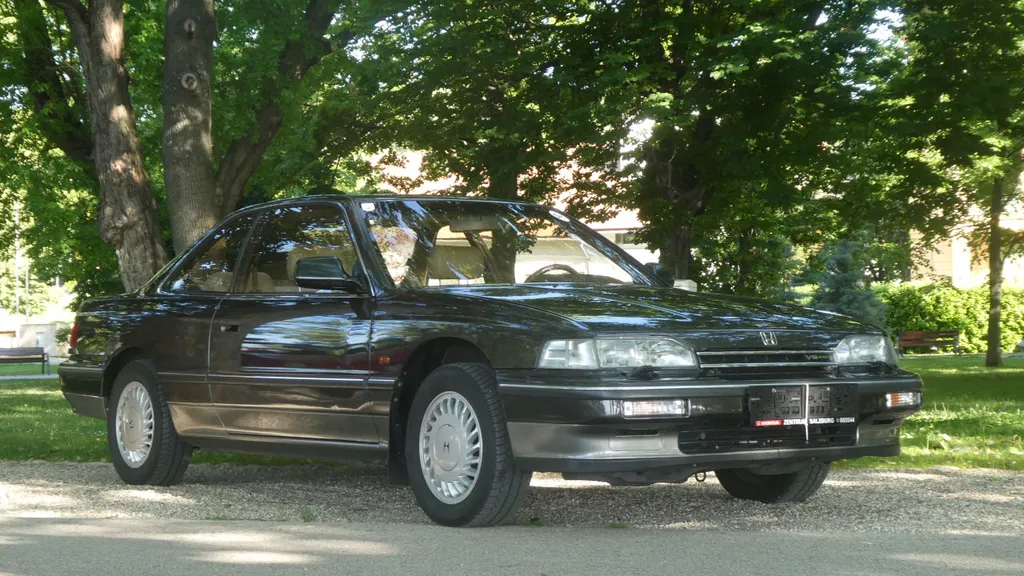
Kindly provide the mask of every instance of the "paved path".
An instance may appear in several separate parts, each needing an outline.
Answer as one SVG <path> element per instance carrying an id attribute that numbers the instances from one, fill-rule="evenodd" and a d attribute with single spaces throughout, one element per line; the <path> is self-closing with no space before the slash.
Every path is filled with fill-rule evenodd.
<path id="1" fill-rule="evenodd" d="M 55 370 L 50 374 L 38 374 L 16 375 L 0 375 L 0 382 L 14 380 L 54 380 L 59 378 Z"/>
<path id="2" fill-rule="evenodd" d="M 0 575 L 41 576 L 100 574 L 192 575 L 377 574 L 456 575 L 523 575 L 718 574 L 815 575 L 1024 574 L 1024 538 L 1011 536 L 720 531 L 631 530 L 582 528 L 510 527 L 490 529 L 451 529 L 425 525 L 357 523 L 343 524 L 97 519 L 0 518 Z"/>
<path id="3" fill-rule="evenodd" d="M 488 529 L 449 529 L 428 524 L 407 488 L 388 485 L 382 469 L 372 467 L 192 465 L 181 486 L 155 488 L 122 485 L 109 464 L 31 463 L 0 462 L 0 576 L 119 574 L 397 574 L 473 576 L 495 574 L 561 575 L 702 574 L 840 575 L 923 574 L 1024 574 L 1024 475 L 1005 471 L 938 469 L 920 471 L 848 470 L 834 472 L 818 495 L 802 505 L 770 506 L 730 499 L 710 475 L 706 483 L 613 489 L 601 484 L 565 481 L 551 474 L 534 475 L 533 489 L 517 521 L 529 524 Z"/>

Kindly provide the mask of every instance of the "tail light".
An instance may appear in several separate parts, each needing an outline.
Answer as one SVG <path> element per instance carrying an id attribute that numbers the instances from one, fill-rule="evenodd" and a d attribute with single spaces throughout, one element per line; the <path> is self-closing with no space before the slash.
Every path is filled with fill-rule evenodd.
<path id="1" fill-rule="evenodd" d="M 77 344 L 79 325 L 78 321 L 76 320 L 73 325 L 70 336 L 69 340 L 70 348 L 74 349 Z"/>

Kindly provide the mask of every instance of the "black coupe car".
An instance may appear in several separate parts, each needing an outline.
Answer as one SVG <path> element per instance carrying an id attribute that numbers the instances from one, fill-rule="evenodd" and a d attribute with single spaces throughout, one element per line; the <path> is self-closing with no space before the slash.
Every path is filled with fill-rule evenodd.
<path id="1" fill-rule="evenodd" d="M 608 240 L 554 208 L 522 203 L 431 197 L 321 196 L 266 203 L 237 211 L 173 261 L 136 293 L 88 302 L 75 321 L 70 360 L 59 367 L 63 392 L 77 413 L 106 420 L 114 468 L 127 483 L 167 485 L 180 481 L 194 449 L 387 463 L 391 479 L 409 483 L 428 517 L 445 525 L 492 525 L 510 517 L 526 492 L 533 470 L 623 485 L 678 482 L 710 470 L 732 496 L 766 502 L 801 501 L 817 491 L 835 460 L 899 454 L 900 423 L 920 406 L 921 379 L 899 368 L 892 344 L 882 331 L 839 315 L 779 304 L 675 289 Z"/>

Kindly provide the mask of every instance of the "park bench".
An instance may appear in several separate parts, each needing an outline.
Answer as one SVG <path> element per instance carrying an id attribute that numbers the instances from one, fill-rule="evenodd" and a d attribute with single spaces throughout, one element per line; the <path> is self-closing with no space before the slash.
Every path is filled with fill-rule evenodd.
<path id="1" fill-rule="evenodd" d="M 25 348 L 0 348 L 0 364 L 14 363 L 41 362 L 41 373 L 50 374 L 49 356 L 42 347 L 27 347 Z"/>
<path id="2" fill-rule="evenodd" d="M 908 331 L 901 334 L 898 339 L 897 344 L 897 348 L 901 355 L 905 353 L 906 349 L 911 348 L 953 346 L 955 354 L 960 354 L 960 332 L 956 330 L 938 330 L 936 331 Z"/>

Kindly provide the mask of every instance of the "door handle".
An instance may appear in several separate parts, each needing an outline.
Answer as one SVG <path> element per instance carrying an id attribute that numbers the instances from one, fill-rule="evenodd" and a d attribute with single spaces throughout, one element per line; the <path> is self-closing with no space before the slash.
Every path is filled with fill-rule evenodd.
<path id="1" fill-rule="evenodd" d="M 238 324 L 220 324 L 219 328 L 221 332 L 238 332 Z"/>

